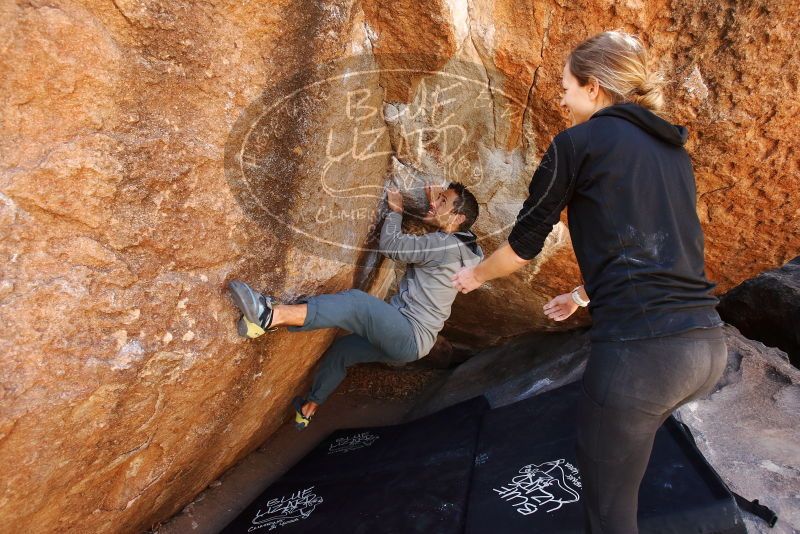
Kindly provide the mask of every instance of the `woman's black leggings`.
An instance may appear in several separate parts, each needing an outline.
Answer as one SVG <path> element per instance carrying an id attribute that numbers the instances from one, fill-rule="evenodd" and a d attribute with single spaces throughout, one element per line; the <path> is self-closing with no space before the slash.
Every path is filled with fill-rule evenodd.
<path id="1" fill-rule="evenodd" d="M 592 534 L 638 534 L 637 521 L 638 490 L 649 460 L 656 431 L 670 414 L 682 404 L 710 393 L 724 371 L 728 359 L 722 328 L 709 329 L 697 329 L 670 336 L 629 341 L 593 342 L 590 356 L 583 379 L 583 396 L 579 409 L 577 454 L 581 474 L 584 506 L 588 531 Z"/>

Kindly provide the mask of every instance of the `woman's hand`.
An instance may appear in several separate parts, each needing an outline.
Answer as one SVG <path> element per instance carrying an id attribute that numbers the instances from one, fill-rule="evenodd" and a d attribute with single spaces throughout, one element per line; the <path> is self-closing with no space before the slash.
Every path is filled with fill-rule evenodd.
<path id="1" fill-rule="evenodd" d="M 484 282 L 476 274 L 476 266 L 471 267 L 465 267 L 458 271 L 451 279 L 455 288 L 460 292 L 465 294 L 481 286 Z"/>
<path id="2" fill-rule="evenodd" d="M 579 306 L 574 302 L 570 293 L 565 293 L 554 298 L 544 305 L 543 309 L 546 316 L 556 321 L 563 321 L 573 314 Z"/>
<path id="3" fill-rule="evenodd" d="M 497 278 L 507 276 L 528 264 L 532 260 L 520 258 L 513 250 L 507 242 L 476 266 L 463 268 L 451 277 L 454 286 L 462 293 L 467 293 L 477 288 L 487 281 Z"/>

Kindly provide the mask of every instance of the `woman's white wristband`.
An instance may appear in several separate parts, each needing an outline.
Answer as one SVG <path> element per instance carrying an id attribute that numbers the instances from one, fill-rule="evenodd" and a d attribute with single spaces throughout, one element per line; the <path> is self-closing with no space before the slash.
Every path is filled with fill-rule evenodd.
<path id="1" fill-rule="evenodd" d="M 580 307 L 587 307 L 590 301 L 582 299 L 579 292 L 580 286 L 579 286 L 573 289 L 571 293 L 571 297 L 575 304 L 576 304 Z"/>

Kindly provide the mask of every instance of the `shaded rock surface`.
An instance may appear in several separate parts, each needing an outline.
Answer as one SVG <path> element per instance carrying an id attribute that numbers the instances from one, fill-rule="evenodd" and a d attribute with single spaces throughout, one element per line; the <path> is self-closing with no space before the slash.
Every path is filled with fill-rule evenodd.
<path id="1" fill-rule="evenodd" d="M 719 313 L 725 321 L 737 327 L 743 335 L 750 339 L 758 340 L 769 346 L 776 347 L 787 353 L 795 367 L 800 367 L 800 256 L 778 269 L 770 270 L 744 282 L 722 296 L 718 308 Z"/>
<path id="2" fill-rule="evenodd" d="M 582 375 L 590 347 L 587 332 L 578 331 L 559 333 L 534 333 L 520 336 L 501 346 L 483 350 L 445 376 L 437 386 L 431 388 L 420 400 L 407 418 L 420 417 L 476 396 L 485 395 L 492 407 L 501 406 L 551 390 L 576 380 Z"/>
<path id="3" fill-rule="evenodd" d="M 724 289 L 798 254 L 800 235 L 790 230 L 797 217 L 797 152 L 798 20 L 793 3 L 760 0 L 736 6 L 717 2 L 583 3 L 438 0 L 424 4 L 403 0 L 388 6 L 373 1 L 240 3 L 139 0 L 98 1 L 35 0 L 2 3 L 0 85 L 0 464 L 15 467 L 0 483 L 0 515 L 22 532 L 136 532 L 172 514 L 280 426 L 287 401 L 307 383 L 309 373 L 335 333 L 278 334 L 247 343 L 235 337 L 233 310 L 223 284 L 237 276 L 288 301 L 302 295 L 357 286 L 383 296 L 392 278 L 375 251 L 363 246 L 373 241 L 382 187 L 387 176 L 405 188 L 410 206 L 420 203 L 420 185 L 441 176 L 464 181 L 478 193 L 483 209 L 477 229 L 487 254 L 503 241 L 525 196 L 530 176 L 552 136 L 566 125 L 557 104 L 561 69 L 566 53 L 579 39 L 612 26 L 639 32 L 670 79 L 668 115 L 689 127 L 698 180 L 698 209 L 705 229 L 709 275 Z M 558 325 L 543 318 L 541 304 L 580 282 L 563 218 L 534 266 L 457 300 L 446 335 L 454 342 L 488 345 L 529 330 L 568 329 L 587 323 L 585 314 Z"/>

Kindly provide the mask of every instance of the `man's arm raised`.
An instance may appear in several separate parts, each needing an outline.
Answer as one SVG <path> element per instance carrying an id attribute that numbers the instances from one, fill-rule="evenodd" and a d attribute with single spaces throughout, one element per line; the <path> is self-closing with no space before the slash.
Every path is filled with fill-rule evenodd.
<path id="1" fill-rule="evenodd" d="M 387 191 L 387 198 L 389 209 L 382 226 L 379 244 L 380 252 L 389 258 L 402 263 L 421 264 L 440 260 L 444 255 L 445 242 L 432 234 L 420 236 L 402 233 L 402 218 L 403 206 L 402 195 L 398 189 L 390 187 Z"/>

